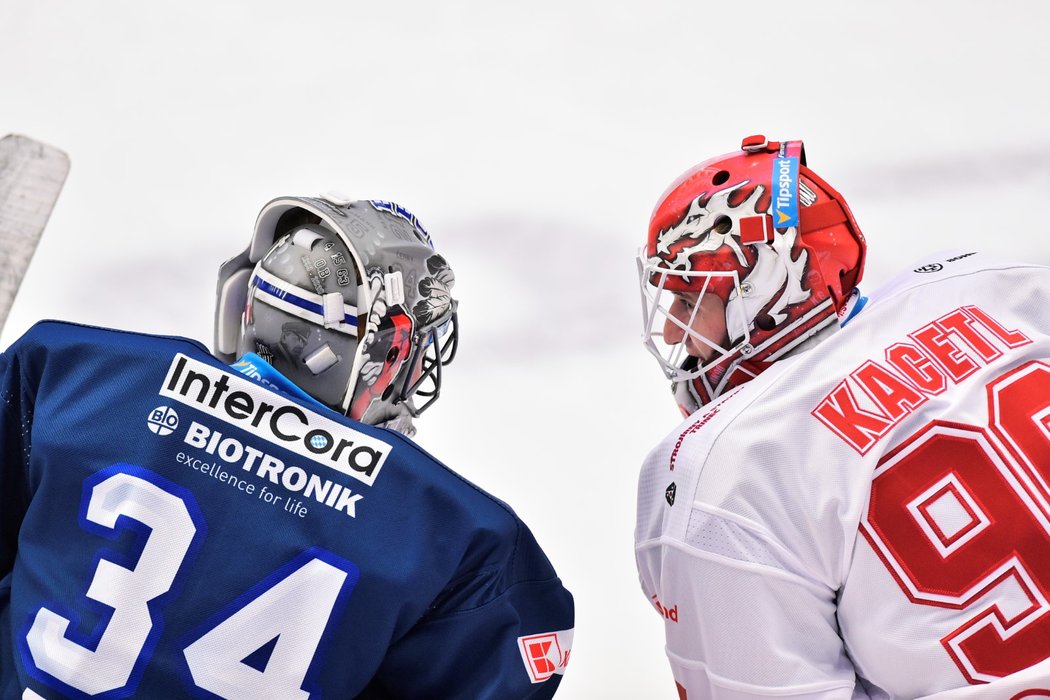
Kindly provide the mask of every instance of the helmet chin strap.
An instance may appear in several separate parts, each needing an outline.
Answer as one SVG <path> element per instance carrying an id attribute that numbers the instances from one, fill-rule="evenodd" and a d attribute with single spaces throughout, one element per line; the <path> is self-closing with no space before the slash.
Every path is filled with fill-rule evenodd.
<path id="1" fill-rule="evenodd" d="M 410 405 L 411 399 L 400 402 L 394 406 L 395 415 L 389 419 L 376 423 L 376 426 L 393 430 L 411 438 L 416 434 L 416 428 L 413 423 L 413 411 Z"/>
<path id="2" fill-rule="evenodd" d="M 364 302 L 358 304 L 359 318 L 364 320 L 363 324 L 359 324 L 358 342 L 355 349 L 351 368 L 340 409 L 346 415 L 351 415 L 352 405 L 356 396 L 357 387 L 365 360 L 367 347 L 372 336 L 371 332 L 375 330 L 371 326 L 374 305 L 379 298 L 379 288 L 373 289 L 363 268 L 354 267 L 358 277 L 358 299 Z"/>

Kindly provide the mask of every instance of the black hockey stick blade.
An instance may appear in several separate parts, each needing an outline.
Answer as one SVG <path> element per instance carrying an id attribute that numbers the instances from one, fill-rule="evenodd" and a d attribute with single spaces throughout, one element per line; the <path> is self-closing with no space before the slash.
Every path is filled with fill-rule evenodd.
<path id="1" fill-rule="evenodd" d="M 22 135 L 9 135 L 0 139 L 0 329 L 2 329 L 23 278 L 62 188 L 70 167 L 69 158 L 63 151 Z"/>

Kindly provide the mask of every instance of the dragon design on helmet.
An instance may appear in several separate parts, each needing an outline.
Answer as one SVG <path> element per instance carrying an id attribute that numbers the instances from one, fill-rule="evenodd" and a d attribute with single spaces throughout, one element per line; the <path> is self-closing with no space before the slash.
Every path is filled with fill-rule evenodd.
<path id="1" fill-rule="evenodd" d="M 794 227 L 786 229 L 768 245 L 749 245 L 742 243 L 740 235 L 740 220 L 768 208 L 768 193 L 763 185 L 744 181 L 711 194 L 702 193 L 693 199 L 678 223 L 660 232 L 656 238 L 656 252 L 649 261 L 669 270 L 691 270 L 691 257 L 699 252 L 713 256 L 704 267 L 740 273 L 740 289 L 748 290 L 743 296 L 735 289 L 714 287 L 712 291 L 721 295 L 726 304 L 731 336 L 737 339 L 747 333 L 734 319 L 745 319 L 749 326 L 759 314 L 768 314 L 777 325 L 786 319 L 784 311 L 789 305 L 806 301 L 811 295 L 804 283 L 807 274 L 808 256 L 806 251 L 796 246 L 798 231 Z"/>
<path id="2" fill-rule="evenodd" d="M 659 362 L 672 387 L 679 406 L 685 414 L 763 373 L 771 364 L 805 349 L 836 329 L 837 312 L 849 303 L 863 274 L 865 240 L 842 196 L 808 167 L 802 141 L 770 141 L 762 134 L 743 137 L 740 150 L 709 158 L 682 173 L 659 198 L 650 218 L 646 241 L 637 258 L 643 305 L 643 342 Z M 724 304 L 724 327 L 717 318 L 696 314 L 706 299 L 706 315 L 717 309 L 716 298 Z M 717 351 L 713 355 L 696 350 L 700 343 Z"/>

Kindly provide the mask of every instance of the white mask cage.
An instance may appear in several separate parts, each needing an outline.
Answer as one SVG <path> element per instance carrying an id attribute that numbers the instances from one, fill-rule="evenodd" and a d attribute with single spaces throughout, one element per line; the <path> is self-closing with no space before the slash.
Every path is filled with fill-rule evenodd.
<path id="1" fill-rule="evenodd" d="M 727 341 L 708 338 L 693 328 L 700 308 L 699 300 L 708 292 L 713 280 L 726 279 L 731 281 L 732 287 L 730 298 L 738 298 L 741 293 L 739 275 L 735 270 L 722 272 L 671 270 L 664 267 L 665 263 L 657 258 L 651 258 L 643 247 L 637 258 L 643 317 L 642 341 L 651 354 L 656 358 L 666 377 L 674 382 L 689 381 L 701 376 L 739 354 L 738 349 L 746 356 L 751 345 L 749 323 L 740 304 L 726 304 L 726 321 Z M 691 303 L 685 315 L 673 313 L 671 308 L 680 293 L 667 289 L 668 280 L 679 280 L 695 289 L 697 303 Z M 713 354 L 703 363 L 689 352 L 686 341 L 690 338 L 700 345 L 711 348 Z M 665 329 L 668 323 L 682 331 L 683 337 L 680 342 L 668 342 L 665 338 Z"/>

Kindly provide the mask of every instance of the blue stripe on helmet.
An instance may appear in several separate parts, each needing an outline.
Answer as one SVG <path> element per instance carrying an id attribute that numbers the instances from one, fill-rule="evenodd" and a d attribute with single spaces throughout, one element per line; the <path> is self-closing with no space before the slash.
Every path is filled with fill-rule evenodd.
<path id="1" fill-rule="evenodd" d="M 322 325 L 324 317 L 323 308 L 320 304 L 298 296 L 288 289 L 276 286 L 256 275 L 252 282 L 260 291 L 318 316 Z M 344 322 L 356 328 L 358 324 L 356 316 L 344 314 Z"/>

